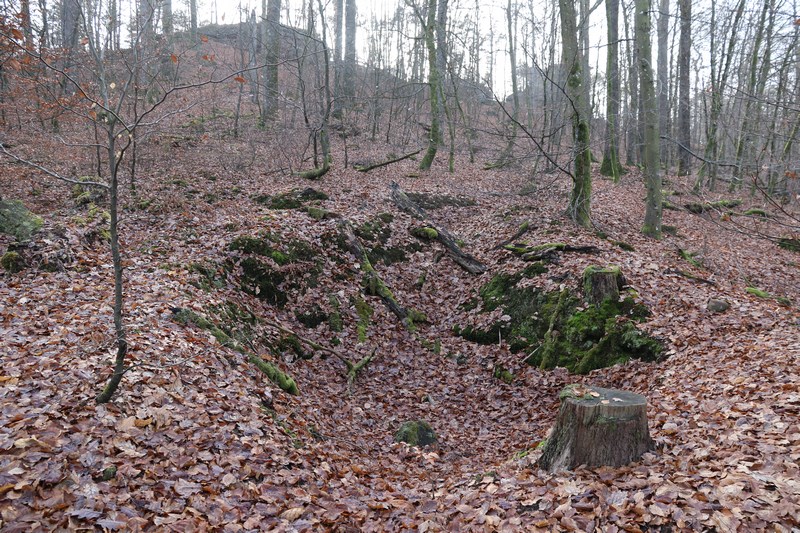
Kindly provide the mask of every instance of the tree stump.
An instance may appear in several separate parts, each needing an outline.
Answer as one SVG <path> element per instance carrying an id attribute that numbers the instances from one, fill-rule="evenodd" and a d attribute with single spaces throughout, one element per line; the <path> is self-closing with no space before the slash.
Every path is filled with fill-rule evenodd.
<path id="1" fill-rule="evenodd" d="M 584 292 L 587 302 L 596 306 L 600 306 L 604 300 L 609 299 L 616 301 L 619 299 L 620 291 L 624 284 L 624 280 L 619 266 L 611 266 L 603 268 L 595 266 L 589 266 L 584 270 L 583 277 L 583 284 Z"/>
<path id="2" fill-rule="evenodd" d="M 585 463 L 588 467 L 607 466 L 621 466 L 636 460 L 645 452 L 653 449 L 653 442 L 649 434 L 646 413 L 646 400 L 644 396 L 629 392 L 582 385 L 569 385 L 560 393 L 561 404 L 557 420 L 538 463 L 539 467 L 552 472 L 574 468 Z"/>

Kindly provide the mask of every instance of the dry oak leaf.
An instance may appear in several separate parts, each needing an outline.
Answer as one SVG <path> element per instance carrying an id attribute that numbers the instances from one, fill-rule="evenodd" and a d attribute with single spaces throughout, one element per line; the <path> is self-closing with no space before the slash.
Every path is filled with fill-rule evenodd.
<path id="1" fill-rule="evenodd" d="M 294 507 L 287 510 L 281 513 L 280 517 L 286 520 L 291 521 L 297 520 L 304 513 L 305 509 L 304 507 Z"/>

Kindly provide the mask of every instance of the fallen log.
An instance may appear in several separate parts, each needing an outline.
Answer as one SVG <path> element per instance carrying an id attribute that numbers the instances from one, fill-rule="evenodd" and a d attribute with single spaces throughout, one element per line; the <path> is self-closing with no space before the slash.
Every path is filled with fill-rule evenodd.
<path id="1" fill-rule="evenodd" d="M 396 182 L 392 182 L 390 186 L 390 196 L 394 203 L 402 210 L 423 221 L 429 227 L 435 230 L 437 234 L 436 238 L 446 249 L 448 253 L 455 262 L 464 269 L 473 274 L 481 274 L 487 270 L 486 266 L 471 255 L 461 250 L 452 234 L 444 227 L 433 222 L 429 218 L 424 210 L 409 198 Z"/>
<path id="2" fill-rule="evenodd" d="M 520 226 L 518 230 L 514 235 L 498 244 L 491 249 L 494 250 L 500 249 L 512 243 L 521 237 L 530 230 L 535 228 L 531 228 L 530 222 L 526 220 Z"/>
<path id="3" fill-rule="evenodd" d="M 371 295 L 380 297 L 388 309 L 393 313 L 408 327 L 412 329 L 415 322 L 424 322 L 428 320 L 423 313 L 413 309 L 407 309 L 399 303 L 392 292 L 378 274 L 371 263 L 365 250 L 355 234 L 351 223 L 347 220 L 343 220 L 339 225 L 340 231 L 351 254 L 359 261 L 363 277 L 363 282 L 366 292 Z"/>
<path id="4" fill-rule="evenodd" d="M 515 254 L 520 255 L 523 260 L 529 261 L 550 260 L 559 252 L 593 253 L 599 253 L 599 249 L 592 245 L 571 245 L 557 242 L 532 246 L 523 244 L 513 244 L 505 245 L 504 248 Z"/>
<path id="5" fill-rule="evenodd" d="M 387 166 L 394 163 L 399 162 L 412 157 L 420 153 L 422 151 L 421 149 L 414 152 L 409 153 L 399 157 L 378 163 L 366 165 L 362 166 L 357 164 L 354 165 L 355 170 L 365 173 L 380 167 Z"/>

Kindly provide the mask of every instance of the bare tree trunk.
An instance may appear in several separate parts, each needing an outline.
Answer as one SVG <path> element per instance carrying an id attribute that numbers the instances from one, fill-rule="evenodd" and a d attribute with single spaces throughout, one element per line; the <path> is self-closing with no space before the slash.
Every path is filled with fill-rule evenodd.
<path id="1" fill-rule="evenodd" d="M 659 136 L 669 136 L 670 129 L 669 90 L 668 32 L 669 28 L 670 6 L 669 0 L 660 0 L 659 15 L 657 23 L 657 38 L 658 42 L 657 63 L 657 86 L 659 117 Z M 661 153 L 661 165 L 669 171 L 670 163 L 668 155 L 668 150 L 662 146 Z"/>
<path id="2" fill-rule="evenodd" d="M 753 160 L 751 147 L 753 143 L 753 136 L 752 127 L 759 122 L 761 108 L 760 100 L 763 95 L 761 79 L 765 81 L 769 70 L 771 47 L 771 31 L 774 18 L 774 0 L 765 0 L 756 30 L 755 39 L 750 57 L 750 63 L 747 84 L 745 90 L 745 104 L 741 129 L 736 149 L 736 155 L 737 167 L 730 185 L 730 191 L 740 187 L 745 174 L 756 174 L 757 166 Z M 766 35 L 767 43 L 764 52 L 761 48 Z M 766 22 L 769 17 L 770 23 L 768 28 Z M 761 69 L 757 68 L 761 61 Z"/>
<path id="3" fill-rule="evenodd" d="M 690 82 L 691 38 L 691 0 L 678 0 L 680 12 L 680 37 L 678 67 L 679 90 L 678 125 L 677 139 L 679 144 L 678 151 L 679 166 L 678 173 L 683 176 L 688 175 L 691 171 L 691 105 Z"/>
<path id="4" fill-rule="evenodd" d="M 420 18 L 424 28 L 424 38 L 427 50 L 429 71 L 428 76 L 429 93 L 431 116 L 431 124 L 427 151 L 420 163 L 420 170 L 426 170 L 430 168 L 436 155 L 439 146 L 442 142 L 440 115 L 441 76 L 438 70 L 436 50 L 436 28 L 437 0 L 428 0 L 426 20 Z"/>
<path id="5" fill-rule="evenodd" d="M 727 86 L 732 60 L 745 5 L 745 0 L 740 0 L 737 6 L 733 21 L 730 27 L 730 33 L 727 48 L 721 59 L 724 65 L 717 68 L 717 52 L 715 43 L 716 23 L 716 11 L 715 4 L 711 2 L 711 48 L 710 46 L 712 92 L 711 97 L 711 103 L 704 159 L 694 189 L 699 190 L 702 186 L 706 172 L 709 176 L 709 185 L 712 190 L 715 186 L 718 175 L 719 141 L 719 124 L 723 108 L 723 92 Z"/>
<path id="6" fill-rule="evenodd" d="M 639 153 L 641 141 L 639 134 L 639 64 L 637 47 L 632 44 L 629 26 L 628 17 L 623 15 L 624 21 L 628 69 L 628 113 L 626 117 L 626 165 L 633 165 L 640 162 Z"/>
<path id="7" fill-rule="evenodd" d="M 197 17 L 197 0 L 189 0 L 190 20 L 190 33 L 193 40 L 196 39 L 197 35 L 198 22 Z"/>
<path id="8" fill-rule="evenodd" d="M 333 109 L 332 116 L 338 119 L 342 117 L 342 105 L 341 100 L 342 96 L 343 68 L 343 36 L 344 0 L 334 0 L 334 54 L 333 58 L 334 72 L 333 103 Z"/>
<path id="9" fill-rule="evenodd" d="M 607 28 L 608 39 L 606 72 L 607 84 L 606 136 L 604 150 L 604 155 L 600 170 L 603 175 L 610 176 L 616 184 L 619 180 L 621 169 L 619 158 L 619 125 L 620 97 L 618 25 L 619 11 L 619 0 L 606 0 Z"/>
<path id="10" fill-rule="evenodd" d="M 642 230 L 644 234 L 656 238 L 661 238 L 662 212 L 663 204 L 659 154 L 660 150 L 658 103 L 656 97 L 653 76 L 650 36 L 651 21 L 650 16 L 651 0 L 636 0 L 635 32 L 637 48 L 638 48 L 642 110 L 644 119 L 644 166 L 647 195 L 644 225 Z"/>
<path id="11" fill-rule="evenodd" d="M 347 108 L 352 107 L 355 98 L 356 68 L 356 9 L 355 0 L 345 0 L 345 31 L 344 78 L 342 88 L 342 94 L 345 100 L 344 105 Z"/>
<path id="12" fill-rule="evenodd" d="M 278 67 L 280 60 L 281 49 L 280 34 L 280 20 L 281 0 L 268 0 L 265 24 L 265 52 L 266 65 L 263 72 L 264 80 L 263 102 L 261 106 L 261 125 L 266 125 L 267 121 L 275 116 L 278 100 Z"/>
<path id="13" fill-rule="evenodd" d="M 583 60 L 577 32 L 575 8 L 572 0 L 559 0 L 559 9 L 561 21 L 562 49 L 562 63 L 570 70 L 567 79 L 566 93 L 571 102 L 570 111 L 573 134 L 574 169 L 573 184 L 568 211 L 571 218 L 579 225 L 585 227 L 591 227 L 591 211 L 590 207 L 591 191 L 591 176 L 590 129 L 588 113 L 588 88 L 585 84 L 582 70 Z"/>

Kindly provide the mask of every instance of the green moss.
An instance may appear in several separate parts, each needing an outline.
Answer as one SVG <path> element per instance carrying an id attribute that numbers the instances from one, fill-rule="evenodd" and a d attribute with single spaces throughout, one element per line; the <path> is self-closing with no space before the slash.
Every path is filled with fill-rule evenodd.
<path id="1" fill-rule="evenodd" d="M 389 213 L 381 213 L 375 217 L 366 221 L 354 229 L 355 234 L 366 241 L 385 244 L 391 236 L 392 231 L 390 225 L 394 217 Z"/>
<path id="2" fill-rule="evenodd" d="M 370 305 L 361 297 L 355 297 L 353 302 L 358 316 L 357 329 L 357 334 L 358 342 L 361 343 L 365 342 L 367 337 L 367 333 L 372 315 L 374 311 Z"/>
<path id="3" fill-rule="evenodd" d="M 395 442 L 404 442 L 412 446 L 425 446 L 437 442 L 437 437 L 430 424 L 422 420 L 416 420 L 403 423 L 394 436 Z"/>
<path id="4" fill-rule="evenodd" d="M 310 309 L 308 309 L 302 312 L 295 312 L 295 316 L 299 322 L 309 329 L 313 329 L 325 322 L 329 320 L 329 314 L 322 309 L 318 304 L 313 304 Z"/>
<path id="5" fill-rule="evenodd" d="M 306 207 L 306 213 L 313 219 L 319 221 L 330 217 L 330 212 L 324 209 L 315 207 Z"/>
<path id="6" fill-rule="evenodd" d="M 313 352 L 306 352 L 302 343 L 297 336 L 292 334 L 284 336 L 276 343 L 275 348 L 278 352 L 283 353 L 290 351 L 292 352 L 300 358 L 308 360 L 313 358 Z"/>
<path id="7" fill-rule="evenodd" d="M 410 230 L 411 234 L 416 237 L 425 240 L 435 240 L 439 237 L 437 230 L 431 227 L 427 226 L 423 226 L 421 227 L 415 227 Z"/>
<path id="8" fill-rule="evenodd" d="M 631 252 L 635 251 L 635 248 L 631 245 L 622 241 L 612 240 L 610 242 L 625 251 Z"/>
<path id="9" fill-rule="evenodd" d="M 516 285 L 526 274 L 522 271 L 516 274 L 501 273 L 495 276 L 479 290 L 479 302 L 484 312 L 502 308 L 505 318 L 483 328 L 467 325 L 455 326 L 454 332 L 468 340 L 483 344 L 497 343 L 501 340 L 507 342 L 512 351 L 523 351 L 528 354 L 526 363 L 548 369 L 558 366 L 581 373 L 634 358 L 654 361 L 662 351 L 660 343 L 636 329 L 635 323 L 648 315 L 647 309 L 628 297 L 621 302 L 611 299 L 604 301 L 598 306 L 580 307 L 581 301 L 568 291 L 545 292 L 531 287 L 520 288 Z"/>
<path id="10" fill-rule="evenodd" d="M 211 264 L 202 262 L 197 262 L 190 264 L 189 271 L 198 274 L 199 278 L 190 282 L 193 285 L 205 291 L 210 291 L 214 289 L 222 289 L 225 285 L 225 278 L 219 275 L 217 267 Z"/>
<path id="11" fill-rule="evenodd" d="M 248 352 L 241 342 L 230 336 L 219 326 L 205 317 L 189 309 L 183 308 L 176 310 L 173 314 L 173 320 L 178 323 L 186 325 L 193 324 L 201 329 L 209 331 L 222 346 L 232 349 L 247 356 L 249 361 L 253 364 L 272 381 L 283 390 L 291 394 L 298 394 L 298 389 L 294 380 L 287 374 L 282 371 L 273 364 L 264 360 L 256 355 Z"/>
<path id="12" fill-rule="evenodd" d="M 340 332 L 344 330 L 343 322 L 340 309 L 340 303 L 338 299 L 335 295 L 329 295 L 329 302 L 332 308 L 333 308 L 333 312 L 330 313 L 328 321 L 329 328 L 334 332 Z"/>
<path id="13" fill-rule="evenodd" d="M 778 244 L 780 248 L 794 252 L 800 252 L 800 239 L 796 238 L 790 238 L 787 237 L 779 239 Z"/>
<path id="14" fill-rule="evenodd" d="M 424 209 L 428 210 L 439 209 L 447 206 L 458 207 L 464 207 L 477 205 L 475 199 L 461 196 L 456 197 L 445 195 L 439 195 L 409 192 L 407 195 L 413 202 Z"/>
<path id="15" fill-rule="evenodd" d="M 771 295 L 767 292 L 757 288 L 753 287 L 746 287 L 746 292 L 757 297 L 766 299 L 771 298 Z"/>
<path id="16" fill-rule="evenodd" d="M 702 263 L 698 260 L 696 258 L 699 252 L 691 252 L 679 248 L 678 250 L 679 256 L 693 266 L 698 268 L 702 267 Z"/>
<path id="17" fill-rule="evenodd" d="M 0 233 L 4 233 L 15 237 L 17 241 L 25 241 L 30 239 L 34 234 L 40 230 L 43 224 L 43 220 L 38 216 L 28 210 L 20 200 L 4 200 L 0 199 Z"/>
<path id="18" fill-rule="evenodd" d="M 511 384 L 515 379 L 515 375 L 501 365 L 495 365 L 493 372 L 493 378 L 499 379 L 507 384 Z"/>
<path id="19" fill-rule="evenodd" d="M 752 208 L 747 210 L 743 212 L 743 215 L 748 216 L 756 216 L 764 218 L 768 218 L 770 216 L 769 215 L 765 210 L 756 208 Z"/>
<path id="20" fill-rule="evenodd" d="M 329 198 L 327 194 L 312 188 L 294 189 L 290 191 L 273 195 L 258 195 L 253 198 L 255 202 L 265 205 L 271 209 L 280 210 L 297 209 L 304 206 L 307 202 L 316 202 L 326 200 Z"/>
<path id="21" fill-rule="evenodd" d="M 238 237 L 229 244 L 229 250 L 239 252 L 239 256 L 228 262 L 228 270 L 234 270 L 233 265 L 238 264 L 241 269 L 240 283 L 243 290 L 275 305 L 284 306 L 287 300 L 286 291 L 291 289 L 303 291 L 308 287 L 316 286 L 321 269 L 320 261 L 316 249 L 307 242 L 297 239 L 282 241 L 280 236 L 264 232 L 259 237 L 243 236 Z M 301 262 L 306 268 L 302 271 L 282 269 L 280 267 Z M 263 260 L 264 257 L 271 259 L 273 263 Z"/>
<path id="22" fill-rule="evenodd" d="M 20 255 L 20 254 L 14 251 L 7 251 L 0 259 L 0 266 L 9 273 L 16 273 L 21 271 L 26 267 L 24 260 Z"/>
<path id="23" fill-rule="evenodd" d="M 676 226 L 672 225 L 662 225 L 662 231 L 663 233 L 675 236 L 679 235 L 678 234 L 678 230 Z"/>

